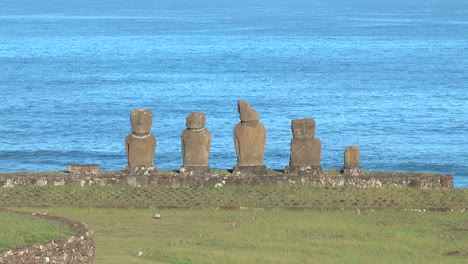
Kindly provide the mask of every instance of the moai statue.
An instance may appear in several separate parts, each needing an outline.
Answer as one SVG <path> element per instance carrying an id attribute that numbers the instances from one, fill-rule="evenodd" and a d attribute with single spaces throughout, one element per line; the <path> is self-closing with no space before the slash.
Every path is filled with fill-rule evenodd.
<path id="1" fill-rule="evenodd" d="M 209 130 L 205 128 L 206 116 L 200 112 L 194 111 L 186 119 L 186 123 L 187 129 L 183 131 L 181 138 L 181 145 L 183 160 L 183 165 L 180 169 L 180 173 L 193 172 L 203 172 L 207 173 L 210 172 L 209 162 L 208 161 L 210 152 L 211 138 L 211 134 Z"/>
<path id="2" fill-rule="evenodd" d="M 297 119 L 291 121 L 291 126 L 293 137 L 291 141 L 290 158 L 289 166 L 286 167 L 285 172 L 291 174 L 297 174 L 318 175 L 322 173 L 322 169 L 320 165 L 322 146 L 320 139 L 314 138 L 315 134 L 316 123 L 314 119 Z"/>
<path id="3" fill-rule="evenodd" d="M 360 152 L 358 146 L 349 146 L 345 149 L 344 154 L 344 166 L 341 171 L 344 174 L 350 176 L 359 176 L 363 174 L 362 170 L 360 166 Z"/>
<path id="4" fill-rule="evenodd" d="M 266 130 L 263 124 L 259 122 L 260 118 L 259 113 L 246 102 L 242 100 L 238 100 L 238 110 L 241 122 L 236 125 L 234 129 L 234 140 L 237 157 L 237 166 L 234 167 L 234 173 L 243 173 L 266 174 L 267 170 L 265 165 L 263 165 L 263 160 L 265 151 L 266 139 Z"/>
<path id="5" fill-rule="evenodd" d="M 148 109 L 134 109 L 131 113 L 130 119 L 132 128 L 132 133 L 127 136 L 125 141 L 126 151 L 128 159 L 128 165 L 126 169 L 132 172 L 144 172 L 145 174 L 149 171 L 156 170 L 156 166 L 153 165 L 153 161 L 156 149 L 157 140 L 154 135 L 150 134 L 153 118 L 152 112 Z"/>

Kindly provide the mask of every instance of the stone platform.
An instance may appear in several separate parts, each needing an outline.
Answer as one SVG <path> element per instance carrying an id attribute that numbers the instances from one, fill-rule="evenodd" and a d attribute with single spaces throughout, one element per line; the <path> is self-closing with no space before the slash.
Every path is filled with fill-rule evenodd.
<path id="1" fill-rule="evenodd" d="M 98 185 L 102 186 L 116 184 L 140 186 L 199 187 L 209 187 L 229 185 L 274 184 L 293 184 L 325 186 L 340 186 L 351 185 L 365 187 L 379 187 L 404 186 L 422 188 L 453 188 L 453 175 L 448 174 L 403 172 L 379 172 L 361 171 L 361 175 L 343 174 L 336 170 L 324 171 L 318 174 L 316 172 L 309 174 L 302 172 L 298 175 L 285 173 L 281 170 L 272 170 L 268 169 L 263 173 L 259 174 L 249 173 L 235 173 L 231 170 L 212 170 L 208 173 L 181 173 L 169 170 L 163 171 L 145 170 L 140 174 L 133 171 L 100 171 L 96 173 L 71 173 L 63 171 L 51 172 L 34 172 L 0 173 L 0 187 L 12 187 L 26 185 L 42 186 L 47 185 Z"/>

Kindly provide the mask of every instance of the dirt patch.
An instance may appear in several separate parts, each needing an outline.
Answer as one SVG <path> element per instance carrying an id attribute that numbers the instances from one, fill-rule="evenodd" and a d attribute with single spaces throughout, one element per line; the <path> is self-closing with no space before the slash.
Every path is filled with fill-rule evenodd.
<path id="1" fill-rule="evenodd" d="M 468 252 L 462 251 L 450 251 L 442 253 L 443 256 L 455 256 L 468 257 Z"/>

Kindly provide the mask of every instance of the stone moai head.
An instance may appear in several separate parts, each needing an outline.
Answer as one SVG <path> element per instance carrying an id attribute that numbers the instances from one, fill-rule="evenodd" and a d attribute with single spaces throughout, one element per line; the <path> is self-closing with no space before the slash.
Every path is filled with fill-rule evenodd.
<path id="1" fill-rule="evenodd" d="M 310 139 L 314 138 L 315 132 L 316 123 L 314 119 L 295 119 L 297 120 L 292 120 L 291 124 L 291 128 L 293 133 L 293 138 L 300 139 Z"/>
<path id="2" fill-rule="evenodd" d="M 195 111 L 186 117 L 186 125 L 188 129 L 201 129 L 205 127 L 206 118 L 205 114 Z"/>
<path id="3" fill-rule="evenodd" d="M 360 166 L 360 152 L 358 146 L 349 146 L 345 149 L 344 156 L 344 167 L 347 168 L 356 168 Z"/>
<path id="4" fill-rule="evenodd" d="M 238 100 L 238 111 L 240 115 L 240 118 L 242 122 L 255 121 L 259 121 L 260 119 L 260 117 L 257 111 L 250 106 L 247 102 L 242 100 Z"/>
<path id="5" fill-rule="evenodd" d="M 150 133 L 153 119 L 153 116 L 151 110 L 147 109 L 134 109 L 133 111 L 132 109 L 130 120 L 131 120 L 132 130 L 134 133 L 143 134 L 148 134 Z"/>

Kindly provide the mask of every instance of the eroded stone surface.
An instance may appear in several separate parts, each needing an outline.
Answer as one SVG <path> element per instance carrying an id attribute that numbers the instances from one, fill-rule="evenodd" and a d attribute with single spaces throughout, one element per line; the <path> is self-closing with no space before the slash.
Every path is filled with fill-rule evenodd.
<path id="1" fill-rule="evenodd" d="M 290 162 L 290 166 L 309 167 L 315 167 L 320 166 L 321 155 L 322 151 L 322 145 L 320 139 L 316 138 L 310 139 L 301 139 L 293 138 L 291 141 L 291 149 Z"/>
<path id="2" fill-rule="evenodd" d="M 206 115 L 197 111 L 195 111 L 190 114 L 190 115 L 187 116 L 186 121 L 186 127 L 189 129 L 200 129 L 205 128 L 206 119 Z"/>
<path id="3" fill-rule="evenodd" d="M 266 175 L 255 170 L 255 173 L 238 173 L 224 170 L 207 173 L 178 173 L 174 171 L 154 171 L 145 176 L 138 174 L 133 176 L 124 171 L 102 171 L 95 175 L 77 174 L 58 172 L 57 175 L 48 173 L 27 173 L 23 172 L 17 173 L 0 173 L 0 187 L 14 186 L 37 186 L 37 178 L 43 178 L 48 185 L 60 183 L 67 185 L 77 185 L 86 186 L 97 185 L 102 186 L 120 184 L 132 184 L 142 186 L 150 185 L 174 187 L 212 187 L 218 185 L 225 185 L 272 184 L 306 184 L 332 186 L 353 185 L 365 187 L 374 186 L 404 186 L 422 188 L 453 188 L 453 175 L 447 174 L 436 174 L 401 172 L 365 172 L 356 177 L 346 174 L 332 173 L 325 171 L 321 173 L 310 173 L 319 170 L 313 168 L 307 173 L 308 168 L 304 168 L 296 175 L 273 170 L 266 170 Z"/>
<path id="4" fill-rule="evenodd" d="M 258 113 L 255 109 L 251 107 L 249 103 L 243 100 L 238 100 L 238 113 L 239 111 L 241 121 L 245 122 L 250 121 L 259 121 L 260 119 L 260 117 Z"/>
<path id="5" fill-rule="evenodd" d="M 310 166 L 306 167 L 302 166 L 297 166 L 291 165 L 286 167 L 285 172 L 287 174 L 292 174 L 301 176 L 320 177 L 322 176 L 323 172 L 323 170 L 321 166 Z"/>
<path id="6" fill-rule="evenodd" d="M 360 167 L 360 152 L 358 146 L 349 146 L 345 149 L 344 156 L 344 168 L 353 168 Z"/>
<path id="7" fill-rule="evenodd" d="M 67 168 L 68 172 L 72 173 L 85 174 L 95 174 L 99 173 L 100 167 L 100 165 L 98 164 L 71 164 L 67 166 Z"/>
<path id="8" fill-rule="evenodd" d="M 314 119 L 295 119 L 297 120 L 292 120 L 291 124 L 291 128 L 293 133 L 293 138 L 300 139 L 313 139 L 315 135 L 315 133 L 316 123 Z"/>
<path id="9" fill-rule="evenodd" d="M 360 153 L 358 147 L 359 146 L 349 146 L 345 149 L 344 154 L 344 165 L 341 171 L 344 174 L 350 176 L 360 176 L 364 174 L 364 173 L 360 166 Z"/>
<path id="10" fill-rule="evenodd" d="M 128 166 L 132 167 L 137 166 L 152 166 L 156 149 L 157 140 L 155 136 L 150 133 L 152 123 L 152 119 L 153 115 L 149 109 L 136 109 L 132 111 L 131 116 L 132 133 L 127 136 L 125 142 L 128 161 Z"/>
<path id="11" fill-rule="evenodd" d="M 206 118 L 205 115 L 199 112 L 193 112 L 186 118 L 187 129 L 183 131 L 181 138 L 181 145 L 183 160 L 183 165 L 180 172 L 193 171 L 191 170 L 200 171 L 204 171 L 208 168 L 209 172 L 209 158 L 211 142 L 211 134 L 209 130 L 205 128 L 205 122 Z"/>
<path id="12" fill-rule="evenodd" d="M 242 174 L 247 174 L 259 176 L 264 176 L 268 174 L 268 170 L 266 166 L 264 165 L 261 165 L 257 166 L 235 166 L 233 170 L 233 174 L 236 176 L 238 176 Z"/>
<path id="13" fill-rule="evenodd" d="M 211 169 L 210 170 L 210 166 L 187 166 L 183 165 L 180 169 L 180 173 L 183 174 L 188 173 L 195 176 L 199 174 L 205 174 L 210 173 Z"/>
<path id="14" fill-rule="evenodd" d="M 289 166 L 285 170 L 286 173 L 296 174 L 300 173 L 302 174 L 307 173 L 319 175 L 322 171 L 320 164 L 322 149 L 322 144 L 319 138 L 314 138 L 316 124 L 314 119 L 297 119 L 291 121 L 291 126 L 293 137 L 291 141 L 290 158 Z"/>
<path id="15" fill-rule="evenodd" d="M 241 122 L 237 124 L 234 130 L 234 140 L 237 157 L 237 167 L 256 166 L 263 166 L 263 160 L 265 151 L 266 139 L 266 128 L 259 121 L 260 118 L 257 112 L 246 102 L 242 100 L 238 100 L 238 106 Z"/>

